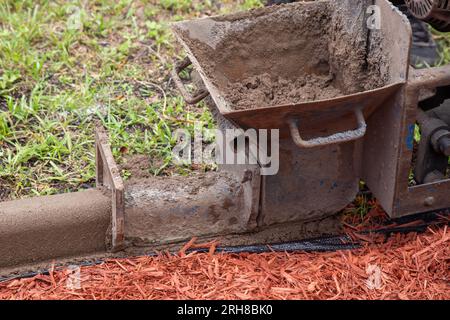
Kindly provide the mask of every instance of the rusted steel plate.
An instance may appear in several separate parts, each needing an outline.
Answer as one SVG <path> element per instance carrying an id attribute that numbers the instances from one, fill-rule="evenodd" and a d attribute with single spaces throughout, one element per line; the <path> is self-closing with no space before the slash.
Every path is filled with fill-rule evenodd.
<path id="1" fill-rule="evenodd" d="M 125 236 L 124 217 L 125 206 L 124 191 L 124 184 L 120 174 L 120 172 L 114 159 L 108 140 L 108 135 L 106 131 L 103 127 L 100 126 L 96 128 L 95 138 L 96 144 L 96 178 L 97 186 L 105 186 L 112 190 L 112 250 L 115 251 L 122 249 L 124 245 Z"/>

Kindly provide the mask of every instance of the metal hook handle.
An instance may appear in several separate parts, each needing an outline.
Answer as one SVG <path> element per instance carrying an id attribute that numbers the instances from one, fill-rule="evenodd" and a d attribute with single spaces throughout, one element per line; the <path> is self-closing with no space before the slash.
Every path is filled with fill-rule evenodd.
<path id="1" fill-rule="evenodd" d="M 174 81 L 176 86 L 183 98 L 187 104 L 195 104 L 199 102 L 209 95 L 209 92 L 205 90 L 200 90 L 193 96 L 187 91 L 179 74 L 185 69 L 191 65 L 192 63 L 188 56 L 185 59 L 178 63 L 176 63 L 171 73 L 171 75 Z"/>
<path id="2" fill-rule="evenodd" d="M 296 145 L 302 148 L 310 148 L 342 143 L 356 140 L 361 138 L 365 135 L 367 127 L 362 111 L 358 109 L 354 111 L 358 124 L 358 128 L 355 130 L 346 131 L 337 133 L 326 137 L 322 137 L 316 138 L 309 140 L 304 140 L 300 135 L 298 127 L 298 119 L 291 118 L 287 120 L 290 128 L 291 136 L 293 140 Z"/>

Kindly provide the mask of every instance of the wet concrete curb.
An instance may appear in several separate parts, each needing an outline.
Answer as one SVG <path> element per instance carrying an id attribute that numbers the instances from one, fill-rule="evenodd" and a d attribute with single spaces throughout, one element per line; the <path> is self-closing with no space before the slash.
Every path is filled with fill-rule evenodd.
<path id="1" fill-rule="evenodd" d="M 86 191 L 5 202 L 0 203 L 0 268 L 6 268 L 66 257 L 95 253 L 106 252 L 106 237 L 111 217 L 111 198 L 99 190 L 94 189 Z"/>

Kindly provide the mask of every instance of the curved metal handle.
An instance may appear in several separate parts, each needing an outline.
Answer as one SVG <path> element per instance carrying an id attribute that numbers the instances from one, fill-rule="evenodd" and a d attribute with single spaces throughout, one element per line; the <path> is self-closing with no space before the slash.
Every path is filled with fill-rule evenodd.
<path id="1" fill-rule="evenodd" d="M 321 137 L 308 140 L 304 140 L 300 135 L 298 127 L 298 119 L 291 118 L 287 120 L 290 128 L 291 136 L 293 140 L 296 145 L 302 148 L 310 148 L 329 145 L 342 143 L 356 140 L 361 138 L 365 135 L 367 126 L 362 111 L 358 109 L 354 111 L 358 124 L 358 129 L 338 133 L 325 137 Z"/>
<path id="2" fill-rule="evenodd" d="M 199 102 L 209 95 L 208 91 L 202 89 L 200 90 L 192 96 L 186 89 L 181 78 L 179 74 L 185 69 L 191 65 L 192 63 L 188 56 L 185 59 L 178 63 L 176 63 L 171 73 L 171 75 L 174 81 L 176 86 L 183 98 L 187 104 L 195 104 Z"/>

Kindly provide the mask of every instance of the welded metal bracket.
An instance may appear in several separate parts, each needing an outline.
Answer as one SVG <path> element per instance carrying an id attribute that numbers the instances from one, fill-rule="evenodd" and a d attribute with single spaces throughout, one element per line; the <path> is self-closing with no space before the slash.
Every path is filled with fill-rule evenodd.
<path id="1" fill-rule="evenodd" d="M 450 85 L 450 65 L 442 67 L 423 69 L 411 69 L 407 85 L 391 99 L 385 101 L 385 105 L 371 116 L 368 123 L 369 129 L 364 141 L 363 170 L 363 179 L 386 212 L 393 218 L 397 218 L 418 213 L 441 209 L 450 207 L 450 179 L 443 179 L 431 176 L 431 181 L 411 186 L 410 181 L 412 162 L 414 158 L 414 132 L 416 123 L 420 118 L 420 110 L 418 105 L 424 91 L 433 90 L 440 87 L 444 88 Z M 417 152 L 416 165 L 420 163 L 419 152 Z"/>
<path id="2" fill-rule="evenodd" d="M 124 248 L 124 213 L 125 209 L 124 184 L 118 168 L 113 156 L 110 146 L 107 132 L 102 126 L 98 126 L 95 133 L 96 165 L 96 183 L 97 187 L 102 186 L 106 187 L 112 191 L 112 229 L 112 251 L 118 251 Z"/>

